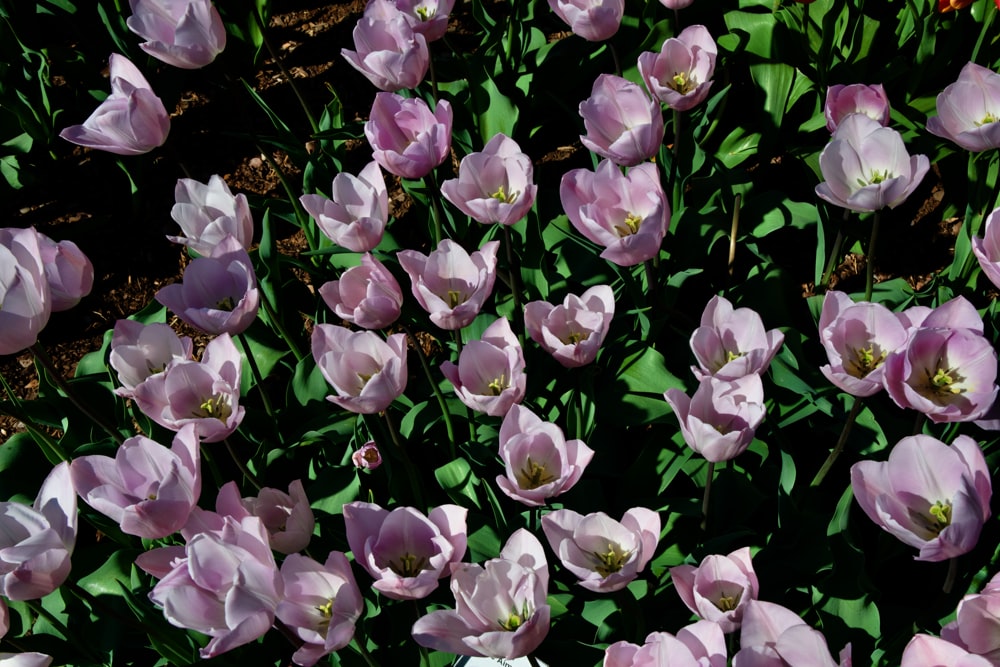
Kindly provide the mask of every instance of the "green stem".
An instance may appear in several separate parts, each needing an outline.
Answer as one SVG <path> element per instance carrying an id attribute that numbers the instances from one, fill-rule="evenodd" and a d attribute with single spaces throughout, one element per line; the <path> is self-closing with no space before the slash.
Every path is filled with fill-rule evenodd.
<path id="1" fill-rule="evenodd" d="M 646 281 L 646 289 L 647 303 L 651 304 L 654 297 L 654 288 L 658 287 L 651 261 L 647 260 L 643 264 Z"/>
<path id="2" fill-rule="evenodd" d="M 604 43 L 606 43 L 612 56 L 614 64 L 615 70 L 615 74 L 620 77 L 622 72 L 620 60 L 617 51 L 612 42 L 609 40 Z"/>
<path id="3" fill-rule="evenodd" d="M 268 396 L 263 386 L 263 377 L 257 364 L 250 344 L 244 333 L 241 333 L 237 336 L 244 350 L 245 354 L 261 398 L 266 413 L 271 420 L 275 420 L 275 416 Z M 280 430 L 278 434 L 280 441 Z"/>
<path id="4" fill-rule="evenodd" d="M 514 317 L 515 321 L 518 325 L 518 338 L 523 346 L 523 313 L 520 300 L 520 282 L 519 277 L 520 269 L 519 265 L 516 261 L 516 255 L 513 253 L 510 226 L 504 225 L 504 235 L 508 269 L 511 285 L 510 285 L 514 306 Z"/>
<path id="5" fill-rule="evenodd" d="M 258 491 L 262 489 L 262 485 L 244 461 L 238 456 L 228 437 L 223 439 L 227 450 L 237 467 L 243 475 Z"/>
<path id="6" fill-rule="evenodd" d="M 432 169 L 430 173 L 431 189 L 428 193 L 428 197 L 431 201 L 432 207 L 432 217 L 434 228 L 435 247 L 439 246 L 444 237 L 443 232 L 442 218 L 443 214 L 438 200 L 440 195 L 440 188 L 438 184 L 435 171 Z"/>
<path id="7" fill-rule="evenodd" d="M 318 249 L 318 241 L 316 234 L 315 226 L 310 224 L 310 219 L 302 207 L 297 196 L 285 174 L 269 154 L 258 143 L 255 147 L 278 177 L 281 184 L 286 193 L 288 200 L 292 205 L 298 222 L 305 236 L 310 249 L 314 251 Z"/>
<path id="8" fill-rule="evenodd" d="M 435 103 L 439 102 L 439 91 L 433 59 L 429 52 L 428 67 L 432 88 L 432 92 Z M 428 53 L 430 50 L 430 46 L 428 43 Z"/>
<path id="9" fill-rule="evenodd" d="M 849 218 L 851 211 L 845 207 L 842 222 L 839 228 L 821 280 L 821 284 L 823 288 L 828 288 L 830 280 L 832 279 L 832 274 L 838 263 L 839 258 L 844 239 L 843 228 Z"/>
<path id="10" fill-rule="evenodd" d="M 957 557 L 952 557 L 949 561 L 948 569 L 945 580 L 942 587 L 942 592 L 949 595 L 957 577 Z"/>
<path id="11" fill-rule="evenodd" d="M 433 376 L 430 366 L 421 346 L 420 342 L 412 332 L 404 324 L 403 329 L 412 343 L 417 352 L 421 365 L 438 401 L 449 439 L 450 453 L 452 460 L 457 458 L 455 435 L 450 413 L 445 398 Z"/>
<path id="12" fill-rule="evenodd" d="M 923 412 L 918 412 L 914 421 L 913 431 L 912 435 L 918 435 L 922 433 L 924 424 L 926 420 L 926 416 Z"/>
<path id="13" fill-rule="evenodd" d="M 702 530 L 706 530 L 707 526 L 710 495 L 715 469 L 715 462 L 708 462 L 707 478 L 702 503 L 702 515 L 703 517 L 701 526 Z"/>
<path id="14" fill-rule="evenodd" d="M 260 32 L 264 46 L 267 49 L 273 60 L 289 84 L 293 92 L 304 112 L 312 130 L 313 134 L 317 134 L 321 131 L 316 120 L 291 74 L 286 68 L 281 58 L 274 48 L 273 45 L 267 35 L 267 31 L 257 11 L 253 10 L 250 12 L 254 17 Z"/>
<path id="15" fill-rule="evenodd" d="M 861 398 L 855 397 L 854 402 L 834 448 L 810 484 L 811 487 L 818 487 L 823 481 L 825 477 L 842 451 L 845 445 L 850 432 L 854 424 L 863 404 Z"/>
<path id="16" fill-rule="evenodd" d="M 867 263 L 865 301 L 870 302 L 872 297 L 874 282 L 875 250 L 880 221 L 880 212 L 876 211 L 873 215 L 872 230 L 866 258 Z"/>
<path id="17" fill-rule="evenodd" d="M 378 662 L 374 660 L 371 654 L 357 638 L 351 640 L 350 646 L 360 654 L 369 667 L 380 667 Z"/>
<path id="18" fill-rule="evenodd" d="M 676 216 L 681 208 L 681 202 L 683 194 L 680 180 L 679 167 L 679 150 L 681 138 L 680 130 L 682 113 L 675 109 L 672 116 L 673 120 L 674 139 L 672 149 L 671 172 L 672 194 L 671 209 L 672 215 Z"/>
<path id="19" fill-rule="evenodd" d="M 279 335 L 285 342 L 295 357 L 297 361 L 301 362 L 305 357 L 285 328 L 263 290 L 259 290 L 260 296 L 260 303 L 272 324 L 277 331 Z"/>
<path id="20" fill-rule="evenodd" d="M 388 409 L 382 413 L 390 434 L 391 439 L 406 469 L 407 474 L 414 497 L 414 501 L 419 509 L 426 512 L 427 507 L 418 477 L 417 470 L 401 442 L 394 423 L 389 414 Z"/>
<path id="21" fill-rule="evenodd" d="M 734 273 L 734 268 L 736 249 L 736 243 L 739 225 L 739 220 L 741 205 L 742 193 L 737 193 L 734 200 L 734 206 L 731 227 L 729 255 L 728 260 L 728 273 L 731 279 Z"/>

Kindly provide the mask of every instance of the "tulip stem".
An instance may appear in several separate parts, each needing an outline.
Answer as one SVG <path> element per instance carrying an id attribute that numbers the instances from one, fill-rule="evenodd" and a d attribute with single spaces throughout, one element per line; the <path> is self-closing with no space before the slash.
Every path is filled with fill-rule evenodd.
<path id="1" fill-rule="evenodd" d="M 379 663 L 375 661 L 368 650 L 364 646 L 362 642 L 355 637 L 349 645 L 356 650 L 362 657 L 369 667 L 379 667 Z"/>
<path id="2" fill-rule="evenodd" d="M 279 319 L 264 290 L 259 290 L 261 305 L 279 335 L 285 342 L 299 363 L 305 358 L 304 355 L 295 343 Z"/>
<path id="3" fill-rule="evenodd" d="M 870 302 L 872 297 L 874 282 L 874 278 L 875 252 L 880 220 L 880 214 L 877 210 L 873 215 L 872 230 L 867 253 L 866 285 L 865 298 L 864 300 Z"/>
<path id="4" fill-rule="evenodd" d="M 616 49 L 612 42 L 609 40 L 605 42 L 609 48 L 609 50 L 613 60 L 615 69 L 615 74 L 620 77 L 622 73 L 622 70 L 619 57 Z"/>
<path id="5" fill-rule="evenodd" d="M 398 433 L 394 423 L 389 414 L 388 410 L 384 410 L 383 415 L 392 441 L 406 469 L 412 491 L 414 495 L 414 500 L 418 507 L 422 511 L 426 512 L 427 506 L 424 500 L 420 484 L 417 477 L 417 470 L 402 444 Z"/>
<path id="6" fill-rule="evenodd" d="M 708 462 L 707 475 L 702 504 L 702 513 L 703 517 L 701 525 L 701 530 L 707 530 L 708 514 L 710 495 L 715 469 L 715 462 Z"/>
<path id="7" fill-rule="evenodd" d="M 924 424 L 926 420 L 926 416 L 924 413 L 918 412 L 915 419 L 913 429 L 912 435 L 918 435 L 922 433 Z"/>
<path id="8" fill-rule="evenodd" d="M 734 207 L 732 217 L 730 240 L 728 263 L 728 273 L 731 279 L 733 277 L 736 251 L 736 244 L 741 206 L 742 193 L 736 193 L 734 200 Z"/>
<path id="9" fill-rule="evenodd" d="M 318 134 L 320 130 L 319 126 L 309 107 L 290 73 L 274 48 L 267 34 L 267 31 L 259 14 L 257 11 L 251 11 L 259 29 L 263 43 L 273 60 L 288 83 L 303 110 L 312 130 L 313 134 Z"/>
<path id="10" fill-rule="evenodd" d="M 432 205 L 432 216 L 434 227 L 435 247 L 439 246 L 443 239 L 442 212 L 438 200 L 440 193 L 440 188 L 437 181 L 436 173 L 433 168 L 429 174 L 432 188 L 428 195 Z"/>
<path id="11" fill-rule="evenodd" d="M 681 121 L 682 113 L 674 108 L 672 116 L 673 120 L 674 139 L 672 148 L 671 175 L 672 192 L 671 211 L 672 215 L 676 216 L 681 206 L 682 190 L 680 179 L 679 164 L 679 146 L 681 139 Z"/>
<path id="12" fill-rule="evenodd" d="M 651 260 L 646 260 L 643 264 L 646 283 L 647 305 L 651 302 L 654 296 L 654 288 L 658 287 Z"/>
<path id="13" fill-rule="evenodd" d="M 948 569 L 942 589 L 944 594 L 950 594 L 955 582 L 957 575 L 957 557 L 952 557 L 949 561 Z"/>
<path id="14" fill-rule="evenodd" d="M 856 397 L 835 446 L 822 466 L 813 479 L 810 485 L 812 487 L 818 487 L 823 481 L 825 477 L 842 451 L 846 443 L 849 434 L 854 424 L 863 404 L 861 398 Z"/>
<path id="15" fill-rule="evenodd" d="M 520 271 L 519 265 L 516 261 L 516 256 L 513 251 L 510 226 L 504 225 L 504 236 L 509 276 L 510 276 L 510 285 L 514 306 L 514 318 L 519 323 L 518 334 L 519 341 L 523 346 L 523 312 L 521 308 L 519 291 L 520 287 L 519 275 Z"/>
<path id="16" fill-rule="evenodd" d="M 237 336 L 243 348 L 260 396 L 266 413 L 272 422 L 276 424 L 276 418 L 266 391 L 263 385 L 263 377 L 256 361 L 251 347 L 245 333 L 240 332 Z M 275 428 L 279 444 L 283 444 L 283 440 L 279 429 Z"/>
<path id="17" fill-rule="evenodd" d="M 430 75 L 433 97 L 436 105 L 439 100 L 439 92 L 435 69 L 433 61 L 433 58 L 430 53 L 430 46 L 428 43 L 428 70 Z"/>
<path id="18" fill-rule="evenodd" d="M 70 460 L 69 455 L 64 451 L 59 443 L 48 436 L 39 426 L 35 424 L 21 412 L 21 401 L 14 393 L 4 377 L 0 373 L 0 385 L 6 393 L 9 401 L 14 407 L 14 411 L 0 403 L 0 414 L 5 414 L 14 418 L 21 422 L 32 438 L 41 449 L 43 454 L 49 462 L 55 465 L 61 462 Z"/>
<path id="19" fill-rule="evenodd" d="M 452 460 L 457 458 L 455 435 L 450 413 L 445 398 L 433 376 L 428 361 L 420 342 L 414 334 L 404 324 L 403 329 L 416 350 L 422 367 L 436 397 L 442 412 L 442 416 L 445 423 L 449 441 L 450 453 Z"/>
<path id="20" fill-rule="evenodd" d="M 315 236 L 315 226 L 310 224 L 310 218 L 302 208 L 301 204 L 285 174 L 270 154 L 264 150 L 260 144 L 254 144 L 257 150 L 277 176 L 292 206 L 299 225 L 302 230 L 310 249 L 314 251 L 318 249 L 318 242 Z"/>
<path id="21" fill-rule="evenodd" d="M 225 444 L 226 448 L 234 462 L 244 476 L 258 491 L 262 489 L 262 485 L 243 460 L 238 456 L 229 439 L 224 437 L 223 441 Z"/>
<path id="22" fill-rule="evenodd" d="M 824 289 L 828 288 L 834 270 L 838 262 L 842 245 L 844 240 L 843 229 L 844 224 L 848 221 L 850 214 L 850 209 L 845 209 L 842 222 L 839 228 L 823 274 L 821 278 L 821 284 Z"/>

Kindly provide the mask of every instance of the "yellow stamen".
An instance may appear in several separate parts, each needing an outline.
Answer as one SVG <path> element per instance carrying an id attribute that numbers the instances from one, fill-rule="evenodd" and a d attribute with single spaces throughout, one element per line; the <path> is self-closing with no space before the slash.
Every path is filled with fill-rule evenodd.
<path id="1" fill-rule="evenodd" d="M 233 297 L 226 297 L 215 304 L 215 309 L 230 312 L 235 308 L 235 303 Z"/>
<path id="2" fill-rule="evenodd" d="M 524 466 L 520 469 L 516 475 L 519 487 L 525 490 L 531 490 L 554 481 L 557 477 L 549 472 L 545 465 L 541 465 L 533 461 L 529 456 Z"/>
<path id="3" fill-rule="evenodd" d="M 387 566 L 396 574 L 403 577 L 413 577 L 418 575 L 420 571 L 424 570 L 427 562 L 426 558 L 422 557 L 418 557 L 406 552 L 399 559 L 398 563 L 395 561 L 390 561 Z"/>
<path id="4" fill-rule="evenodd" d="M 625 218 L 622 225 L 615 225 L 614 228 L 621 238 L 623 238 L 637 233 L 642 220 L 637 214 L 629 213 Z"/>
<path id="5" fill-rule="evenodd" d="M 726 612 L 734 610 L 738 605 L 742 595 L 742 590 L 734 596 L 721 595 L 718 600 L 719 601 L 714 602 L 715 606 L 721 611 Z"/>
<path id="6" fill-rule="evenodd" d="M 506 620 L 502 619 L 497 620 L 498 625 L 505 631 L 515 631 L 525 623 L 531 616 L 526 600 L 522 606 L 520 613 L 513 611 L 509 614 Z"/>
<path id="7" fill-rule="evenodd" d="M 667 84 L 669 87 L 681 94 L 686 94 L 692 91 L 697 85 L 694 78 L 690 77 L 690 73 L 682 72 L 676 72 Z"/>
<path id="8" fill-rule="evenodd" d="M 603 577 L 607 577 L 611 574 L 620 571 L 631 554 L 631 551 L 622 550 L 620 546 L 614 543 L 608 542 L 608 551 L 604 553 L 591 552 L 596 561 L 594 570 Z"/>
<path id="9" fill-rule="evenodd" d="M 490 197 L 496 199 L 502 203 L 514 204 L 520 194 L 520 191 L 515 191 L 507 195 L 504 191 L 504 186 L 501 184 L 496 192 L 491 194 Z"/>
<path id="10" fill-rule="evenodd" d="M 875 353 L 874 344 L 869 344 L 867 347 L 859 348 L 852 350 L 854 358 L 849 360 L 845 366 L 845 370 L 851 375 L 858 378 L 863 378 L 882 365 L 886 356 L 885 352 L 881 352 L 876 358 Z"/>
<path id="11" fill-rule="evenodd" d="M 978 127 L 988 124 L 992 123 L 997 122 L 1000 118 L 991 112 L 987 112 L 985 116 L 979 121 L 975 122 L 975 125 Z"/>
<path id="12" fill-rule="evenodd" d="M 222 423 L 226 423 L 233 411 L 222 394 L 217 394 L 207 399 L 199 405 L 198 409 L 193 412 L 192 416 L 196 418 L 214 418 L 219 419 Z"/>
<path id="13" fill-rule="evenodd" d="M 459 291 L 455 290 L 448 290 L 447 294 L 448 296 L 449 307 L 453 309 L 462 303 L 464 303 L 466 299 Z"/>
<path id="14" fill-rule="evenodd" d="M 506 382 L 505 374 L 501 374 L 498 378 L 496 378 L 489 383 L 488 386 L 493 396 L 498 396 L 506 389 L 510 386 L 508 382 Z"/>

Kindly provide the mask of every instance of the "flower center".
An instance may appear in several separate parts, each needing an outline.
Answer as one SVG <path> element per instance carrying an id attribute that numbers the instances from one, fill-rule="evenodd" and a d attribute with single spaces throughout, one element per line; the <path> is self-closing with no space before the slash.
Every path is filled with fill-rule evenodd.
<path id="1" fill-rule="evenodd" d="M 940 368 L 940 366 L 932 376 L 929 369 L 925 370 L 928 380 L 926 387 L 931 394 L 940 398 L 945 398 L 963 393 L 965 389 L 956 385 L 962 382 L 965 378 L 958 374 L 956 368 Z"/>
<path id="2" fill-rule="evenodd" d="M 979 121 L 975 122 L 975 125 L 978 127 L 988 124 L 1000 121 L 1000 117 L 996 116 L 991 112 L 987 112 L 985 116 Z"/>
<path id="3" fill-rule="evenodd" d="M 447 294 L 448 298 L 449 307 L 453 309 L 467 300 L 462 293 L 456 290 L 448 290 Z"/>
<path id="4" fill-rule="evenodd" d="M 510 387 L 510 384 L 506 380 L 505 374 L 502 374 L 498 377 L 493 379 L 487 386 L 493 396 L 498 396 L 506 389 Z"/>
<path id="5" fill-rule="evenodd" d="M 499 202 L 511 204 L 515 203 L 520 194 L 520 191 L 515 191 L 509 194 L 505 194 L 504 187 L 501 183 L 496 192 L 491 194 L 490 197 L 498 200 Z"/>
<path id="6" fill-rule="evenodd" d="M 422 6 L 418 6 L 415 10 L 418 17 L 421 21 L 426 21 L 433 17 L 433 12 L 428 7 Z"/>
<path id="7" fill-rule="evenodd" d="M 320 612 L 320 613 L 326 621 L 332 617 L 332 608 L 334 603 L 334 599 L 329 599 L 327 602 L 315 608 Z"/>
<path id="8" fill-rule="evenodd" d="M 721 612 L 728 612 L 734 610 L 738 605 L 742 595 L 742 591 L 739 591 L 733 596 L 722 594 L 714 604 Z"/>
<path id="9" fill-rule="evenodd" d="M 615 225 L 614 228 L 620 237 L 623 238 L 637 233 L 642 220 L 642 218 L 633 213 L 628 213 L 625 218 L 622 225 Z"/>
<path id="10" fill-rule="evenodd" d="M 564 344 L 571 345 L 576 345 L 588 339 L 591 333 L 571 331 L 565 337 L 561 339 Z"/>
<path id="11" fill-rule="evenodd" d="M 885 352 L 880 352 L 876 358 L 874 344 L 870 344 L 866 347 L 858 348 L 851 350 L 853 354 L 853 358 L 849 360 L 845 366 L 845 370 L 851 375 L 858 378 L 863 378 L 876 369 L 881 366 L 885 358 Z"/>
<path id="12" fill-rule="evenodd" d="M 668 86 L 681 94 L 687 94 L 693 90 L 697 85 L 695 80 L 688 72 L 676 72 L 667 83 Z"/>
<path id="13" fill-rule="evenodd" d="M 191 413 L 194 418 L 215 418 L 225 424 L 232 413 L 232 409 L 226 400 L 226 397 L 221 393 L 212 396 L 201 403 L 196 410 Z"/>
<path id="14" fill-rule="evenodd" d="M 540 464 L 527 457 L 525 464 L 518 472 L 516 476 L 517 481 L 520 488 L 526 490 L 531 490 L 554 481 L 557 477 L 549 472 L 544 464 Z"/>
<path id="15" fill-rule="evenodd" d="M 877 185 L 893 177 L 891 171 L 888 169 L 880 171 L 874 169 L 866 182 L 863 178 L 856 179 L 860 187 L 865 187 L 869 185 Z"/>
<path id="16" fill-rule="evenodd" d="M 609 575 L 620 571 L 632 552 L 627 550 L 623 550 L 619 544 L 608 542 L 608 551 L 603 553 L 595 552 L 591 553 L 596 562 L 594 570 L 603 577 L 608 577 Z"/>
<path id="17" fill-rule="evenodd" d="M 233 298 L 228 296 L 218 301 L 215 305 L 215 309 L 229 312 L 233 311 L 236 305 Z"/>
<path id="18" fill-rule="evenodd" d="M 929 529 L 936 534 L 938 534 L 951 523 L 952 515 L 952 507 L 950 503 L 946 501 L 938 501 L 929 508 L 929 512 L 935 520 L 928 525 Z"/>
<path id="19" fill-rule="evenodd" d="M 406 551 L 397 561 L 389 560 L 388 567 L 396 574 L 403 577 L 413 577 L 418 575 L 422 570 L 427 569 L 427 559 L 423 557 L 418 557 Z"/>

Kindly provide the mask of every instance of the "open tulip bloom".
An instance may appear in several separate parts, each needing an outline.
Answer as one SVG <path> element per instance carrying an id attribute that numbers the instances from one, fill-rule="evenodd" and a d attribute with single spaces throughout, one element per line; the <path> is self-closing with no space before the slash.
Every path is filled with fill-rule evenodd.
<path id="1" fill-rule="evenodd" d="M 559 363 L 568 368 L 579 367 L 593 362 L 608 332 L 615 309 L 614 293 L 609 285 L 598 285 L 587 290 L 580 296 L 568 294 L 561 305 L 555 306 L 544 301 L 532 301 L 525 306 L 525 326 L 531 338 L 551 354 Z"/>
<path id="2" fill-rule="evenodd" d="M 665 632 L 653 632 L 646 637 L 644 645 L 640 646 L 624 641 L 615 642 L 606 649 L 603 667 L 659 667 L 663 665 L 674 667 L 725 667 L 727 660 L 727 651 L 725 637 L 719 625 L 709 621 L 701 620 L 682 628 L 675 636 Z"/>
<path id="3" fill-rule="evenodd" d="M 749 548 L 745 547 L 724 555 L 710 555 L 705 557 L 697 567 L 690 565 L 681 565 L 670 568 L 670 576 L 680 597 L 687 607 L 701 618 L 716 623 L 725 634 L 739 629 L 744 611 L 749 603 L 757 598 L 759 586 L 752 562 Z"/>
<path id="4" fill-rule="evenodd" d="M 363 414 L 373 414 L 385 410 L 405 389 L 407 381 L 407 334 L 393 334 L 385 341 L 377 334 L 369 331 L 353 332 L 343 327 L 326 324 L 318 324 L 312 333 L 312 355 L 324 377 L 338 393 L 325 398 L 348 411 Z"/>
<path id="5" fill-rule="evenodd" d="M 254 236 L 254 223 L 246 197 L 242 192 L 234 196 L 223 178 L 213 174 L 207 184 L 188 178 L 179 179 L 175 188 L 175 203 L 171 210 L 171 217 L 180 225 L 183 236 L 166 236 L 169 240 L 189 247 L 201 256 L 210 256 L 227 235 L 233 236 L 244 249 L 249 249 Z"/>
<path id="6" fill-rule="evenodd" d="M 653 96 L 670 108 L 677 111 L 687 111 L 704 101 L 710 91 L 718 49 L 714 40 L 706 28 L 700 24 L 686 27 L 678 36 L 664 40 L 659 53 L 645 52 L 639 55 L 638 64 L 640 76 Z"/>
<path id="7" fill-rule="evenodd" d="M 1000 659 L 1000 625 L 997 621 L 1000 616 L 1000 575 L 995 575 L 979 594 L 965 595 L 956 608 L 956 619 L 941 628 L 941 638 L 951 644 L 960 647 L 974 654 L 984 656 L 992 665 L 996 665 Z"/>
<path id="8" fill-rule="evenodd" d="M 948 86 L 937 97 L 936 103 L 938 115 L 927 120 L 927 130 L 933 134 L 950 140 L 966 150 L 977 152 L 1000 147 L 1000 74 L 970 61 L 961 71 L 958 80 Z"/>
<path id="9" fill-rule="evenodd" d="M 430 315 L 431 321 L 440 328 L 448 330 L 460 329 L 468 325 L 479 313 L 492 291 L 496 275 L 498 241 L 491 241 L 484 244 L 481 249 L 469 254 L 460 245 L 449 239 L 443 239 L 429 256 L 414 250 L 402 250 L 397 253 L 397 260 L 410 277 L 412 293 L 419 303 Z"/>
<path id="10" fill-rule="evenodd" d="M 140 46 L 145 52 L 166 63 L 180 68 L 195 69 L 208 65 L 224 50 L 226 43 L 226 31 L 219 13 L 209 0 L 129 0 L 133 14 L 126 21 L 128 28 L 147 41 Z"/>
<path id="11" fill-rule="evenodd" d="M 479 341 L 471 341 L 464 346 L 457 365 L 448 361 L 441 363 L 441 371 L 452 384 L 460 400 L 471 409 L 493 416 L 504 416 L 513 405 L 522 401 L 526 391 L 525 363 L 523 351 L 506 318 L 500 318 L 488 327 Z"/>
<path id="12" fill-rule="evenodd" d="M 372 161 L 356 176 L 342 172 L 335 175 L 331 188 L 331 199 L 318 195 L 304 195 L 300 197 L 300 202 L 326 236 L 336 244 L 355 252 L 367 252 L 374 249 L 382 239 L 389 215 L 388 196 L 384 178 L 378 163 Z"/>
<path id="13" fill-rule="evenodd" d="M 188 337 L 179 337 L 169 325 L 162 323 L 154 323 L 146 325 L 133 320 L 118 320 L 115 325 L 110 346 L 109 363 L 116 372 L 122 386 L 116 389 L 116 394 L 130 399 L 136 387 L 152 375 L 161 372 L 174 360 L 192 360 L 192 340 Z"/>
<path id="14" fill-rule="evenodd" d="M 414 31 L 422 34 L 428 43 L 442 38 L 447 31 L 450 13 L 454 6 L 455 0 L 369 0 L 365 10 L 365 15 L 369 15 L 374 18 L 390 16 L 394 13 L 399 13 L 404 16 Z"/>
<path id="15" fill-rule="evenodd" d="M 534 204 L 537 187 L 533 182 L 533 168 L 530 158 L 521 151 L 517 143 L 502 133 L 498 133 L 487 143 L 482 152 L 473 153 L 463 158 L 460 164 L 458 178 L 445 181 L 441 186 L 441 192 L 445 198 L 469 216 L 481 223 L 498 223 L 504 225 L 512 225 L 524 217 Z"/>
<path id="16" fill-rule="evenodd" d="M 692 368 L 692 372 L 700 379 L 709 375 L 721 379 L 731 380 L 747 375 L 764 373 L 784 341 L 784 334 L 777 329 L 765 330 L 759 314 L 748 308 L 733 308 L 731 302 L 724 297 L 714 296 L 708 303 L 702 314 L 700 325 L 694 332 L 690 340 L 691 348 L 700 366 Z"/>

